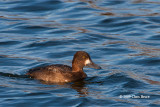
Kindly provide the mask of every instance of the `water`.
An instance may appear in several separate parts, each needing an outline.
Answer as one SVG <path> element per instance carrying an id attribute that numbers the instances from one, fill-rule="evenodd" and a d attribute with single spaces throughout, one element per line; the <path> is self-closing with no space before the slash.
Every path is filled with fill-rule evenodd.
<path id="1" fill-rule="evenodd" d="M 6 107 L 10 106 L 15 107 L 25 107 L 32 106 L 36 107 L 71 106 L 128 106 L 160 106 L 160 48 L 160 1 L 156 0 L 36 0 L 32 1 L 24 0 L 0 0 L 0 81 L 0 107 Z M 87 51 L 91 56 L 93 61 L 101 66 L 104 69 L 98 70 L 87 68 L 84 69 L 88 76 L 84 81 L 66 84 L 47 84 L 24 76 L 28 69 L 38 66 L 57 63 L 71 65 L 72 58 L 74 53 L 80 50 Z"/>

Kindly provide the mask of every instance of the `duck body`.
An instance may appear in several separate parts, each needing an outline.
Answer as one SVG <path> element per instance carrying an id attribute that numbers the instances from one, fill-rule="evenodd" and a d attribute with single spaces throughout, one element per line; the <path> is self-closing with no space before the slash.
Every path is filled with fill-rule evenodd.
<path id="1" fill-rule="evenodd" d="M 83 71 L 83 67 L 85 66 L 89 66 L 89 67 L 97 69 L 101 69 L 101 67 L 94 63 L 93 62 L 90 57 L 89 54 L 84 51 L 80 51 L 76 52 L 73 58 L 72 63 L 72 67 L 71 67 L 67 65 L 58 64 L 45 66 L 41 67 L 37 67 L 29 70 L 27 74 L 25 75 L 28 75 L 33 78 L 39 80 L 43 80 L 41 81 L 56 83 L 67 82 L 71 82 L 81 80 L 87 77 L 86 73 Z"/>
<path id="2" fill-rule="evenodd" d="M 55 65 L 51 65 L 47 66 L 34 68 L 29 70 L 30 71 L 26 74 L 29 75 L 33 78 L 40 80 L 51 82 L 57 83 L 62 82 L 70 82 L 79 80 L 83 79 L 87 77 L 86 73 L 85 73 L 82 71 L 76 72 L 72 72 L 72 67 L 68 66 L 69 65 L 56 64 Z"/>

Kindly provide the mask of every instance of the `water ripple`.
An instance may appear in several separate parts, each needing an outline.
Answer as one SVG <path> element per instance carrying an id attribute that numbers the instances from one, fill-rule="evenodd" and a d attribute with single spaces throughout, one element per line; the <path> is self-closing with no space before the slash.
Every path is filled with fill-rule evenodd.
<path id="1" fill-rule="evenodd" d="M 159 76 L 160 54 L 160 34 L 159 1 L 147 0 L 132 0 L 128 1 L 124 0 L 53 0 L 39 0 L 33 1 L 21 0 L 1 0 L 0 3 L 0 55 L 0 98 L 1 106 L 27 106 L 31 104 L 35 106 L 103 106 L 159 106 L 160 90 L 159 92 L 160 85 Z M 77 82 L 65 84 L 54 84 L 35 80 L 24 75 L 29 68 L 51 64 L 60 63 L 71 65 L 74 52 L 79 51 L 80 50 L 87 51 L 91 56 L 92 60 L 100 65 L 103 69 L 98 71 L 93 69 L 85 68 L 84 69 L 88 76 L 85 80 Z M 140 98 L 142 95 L 151 98 Z M 123 97 L 131 97 L 129 98 L 120 98 Z M 133 98 L 134 95 L 137 98 Z"/>

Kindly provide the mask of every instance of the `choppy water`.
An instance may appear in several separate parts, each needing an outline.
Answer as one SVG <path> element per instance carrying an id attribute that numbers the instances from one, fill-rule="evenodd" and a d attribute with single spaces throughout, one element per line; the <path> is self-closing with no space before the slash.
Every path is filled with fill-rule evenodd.
<path id="1" fill-rule="evenodd" d="M 13 107 L 18 106 L 22 107 L 35 106 L 39 107 L 68 106 L 139 106 L 160 106 L 160 25 L 160 0 L 29 0 L 0 0 L 0 81 L 0 106 L 4 107 L 11 106 Z M 71 65 L 72 58 L 74 53 L 80 50 L 87 51 L 92 57 L 93 61 L 100 65 L 104 69 L 98 70 L 87 68 L 84 69 L 88 76 L 84 81 L 62 85 L 47 84 L 25 77 L 24 75 L 28 69 L 38 66 L 49 64 L 61 63 L 64 64 Z M 142 98 L 143 95 L 147 98 Z"/>

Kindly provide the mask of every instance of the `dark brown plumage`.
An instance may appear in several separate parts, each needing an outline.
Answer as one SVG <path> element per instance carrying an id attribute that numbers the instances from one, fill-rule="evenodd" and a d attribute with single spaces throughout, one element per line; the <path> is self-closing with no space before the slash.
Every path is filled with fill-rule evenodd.
<path id="1" fill-rule="evenodd" d="M 50 82 L 56 83 L 63 82 L 70 82 L 79 80 L 83 79 L 87 77 L 86 73 L 84 73 L 83 68 L 84 66 L 88 66 L 96 69 L 100 69 L 100 67 L 94 63 L 93 62 L 90 57 L 89 54 L 83 51 L 78 51 L 74 56 L 73 60 L 72 61 L 72 67 L 71 67 L 67 65 L 58 64 L 45 66 L 43 67 L 39 67 L 31 69 L 30 69 L 26 75 L 30 75 L 29 76 L 36 79 L 45 81 Z"/>

